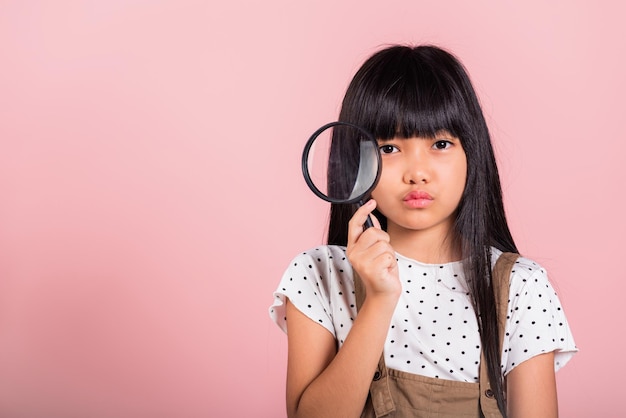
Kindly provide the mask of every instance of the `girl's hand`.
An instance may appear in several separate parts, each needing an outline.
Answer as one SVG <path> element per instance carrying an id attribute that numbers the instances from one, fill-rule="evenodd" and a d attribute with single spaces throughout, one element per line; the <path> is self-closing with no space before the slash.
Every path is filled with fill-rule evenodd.
<path id="1" fill-rule="evenodd" d="M 390 244 L 390 236 L 380 228 L 380 223 L 371 213 L 376 207 L 376 203 L 372 198 L 356 211 L 349 223 L 347 250 L 347 256 L 354 269 L 357 271 L 364 283 L 366 291 L 366 297 L 375 296 L 388 296 L 397 299 L 401 292 L 401 283 L 399 279 L 397 262 L 394 250 Z M 374 227 L 363 230 L 364 224 L 369 215 L 373 221 Z"/>
<path id="2" fill-rule="evenodd" d="M 363 231 L 364 222 L 377 205 L 371 200 L 354 213 L 349 223 L 347 257 L 362 279 L 366 292 L 366 297 L 340 350 L 337 350 L 337 342 L 334 335 L 287 302 L 286 313 L 288 326 L 287 407 L 289 417 L 360 417 L 368 396 L 370 385 L 382 352 L 391 321 L 401 290 L 395 253 L 389 242 L 389 235 L 380 229 L 380 223 L 373 218 L 375 226 Z"/>

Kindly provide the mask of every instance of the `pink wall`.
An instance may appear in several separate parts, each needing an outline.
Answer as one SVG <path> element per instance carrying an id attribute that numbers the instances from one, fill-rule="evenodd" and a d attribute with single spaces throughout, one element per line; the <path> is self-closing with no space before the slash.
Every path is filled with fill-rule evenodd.
<path id="1" fill-rule="evenodd" d="M 505 2 L 499 0 L 434 2 L 404 1 L 221 1 L 74 1 L 1 1 L 0 13 L 0 416 L 9 418 L 128 417 L 284 417 L 283 394 L 287 339 L 268 318 L 267 309 L 282 271 L 294 254 L 320 242 L 327 208 L 308 191 L 299 173 L 300 151 L 309 134 L 320 125 L 335 118 L 342 93 L 357 66 L 380 45 L 395 42 L 433 42 L 454 50 L 468 66 L 481 96 L 499 156 L 512 227 L 522 251 L 547 266 L 568 313 L 581 352 L 558 374 L 561 413 L 565 417 L 609 416 L 623 408 L 620 378 L 626 371 L 619 338 L 626 273 L 623 267 L 626 205 L 624 197 L 626 130 L 624 119 L 624 8 L 616 2 L 545 1 Z"/>

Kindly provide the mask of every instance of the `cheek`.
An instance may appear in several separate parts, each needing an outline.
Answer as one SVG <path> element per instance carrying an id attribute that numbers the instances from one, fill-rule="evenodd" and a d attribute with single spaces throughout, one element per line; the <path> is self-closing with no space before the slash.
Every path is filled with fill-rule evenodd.
<path id="1" fill-rule="evenodd" d="M 391 197 L 397 190 L 399 186 L 398 183 L 398 176 L 402 176 L 396 171 L 398 170 L 394 171 L 392 167 L 384 167 L 382 171 L 378 182 L 371 194 L 372 198 L 377 201 L 380 209 L 380 204 L 385 204 L 383 203 Z"/>
<path id="2" fill-rule="evenodd" d="M 371 198 L 372 198 L 377 201 L 377 204 L 382 196 L 382 195 L 380 191 L 381 190 L 380 183 L 380 181 L 377 186 L 371 193 Z"/>
<path id="3" fill-rule="evenodd" d="M 371 197 L 378 201 L 379 199 L 384 197 L 384 190 L 388 190 L 388 180 L 389 176 L 384 174 L 386 174 L 385 170 L 382 170 L 381 173 L 379 180 L 376 186 L 372 192 L 371 193 Z M 390 170 L 387 170 L 387 174 L 388 172 Z"/>
<path id="4" fill-rule="evenodd" d="M 387 203 L 386 194 L 384 191 L 386 187 L 383 181 L 382 176 L 375 189 L 371 193 L 371 198 L 375 200 L 377 204 L 376 210 L 385 216 L 386 209 Z"/>
<path id="5" fill-rule="evenodd" d="M 464 191 L 467 180 L 467 166 L 463 160 L 463 163 L 458 165 L 456 170 L 454 174 L 455 178 L 454 183 L 455 181 L 455 188 L 459 196 L 459 200 Z"/>

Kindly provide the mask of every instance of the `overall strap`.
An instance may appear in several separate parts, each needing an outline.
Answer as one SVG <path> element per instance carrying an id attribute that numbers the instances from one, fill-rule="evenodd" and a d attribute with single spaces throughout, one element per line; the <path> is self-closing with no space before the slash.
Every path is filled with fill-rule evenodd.
<path id="1" fill-rule="evenodd" d="M 511 271 L 519 255 L 514 253 L 502 253 L 495 265 L 492 272 L 493 288 L 496 305 L 498 324 L 498 329 L 500 341 L 499 348 L 499 352 L 502 353 L 506 322 L 509 297 L 509 290 Z M 493 416 L 500 417 L 501 415 L 497 407 L 497 403 L 494 392 L 492 391 L 488 376 L 486 362 L 482 350 L 479 376 L 480 392 L 480 401 L 481 409 L 485 417 Z M 492 414 L 488 413 L 487 411 L 496 411 Z"/>

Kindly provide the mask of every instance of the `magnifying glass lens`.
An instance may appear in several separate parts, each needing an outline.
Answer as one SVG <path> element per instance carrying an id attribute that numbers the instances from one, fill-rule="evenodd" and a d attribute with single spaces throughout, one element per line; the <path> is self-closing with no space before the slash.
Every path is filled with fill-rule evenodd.
<path id="1" fill-rule="evenodd" d="M 380 156 L 377 142 L 369 133 L 358 126 L 340 122 L 335 122 L 324 126 L 314 133 L 307 144 L 303 156 L 303 170 L 305 178 L 310 187 L 319 197 L 334 203 L 356 203 L 367 197 L 378 181 L 380 169 Z"/>

